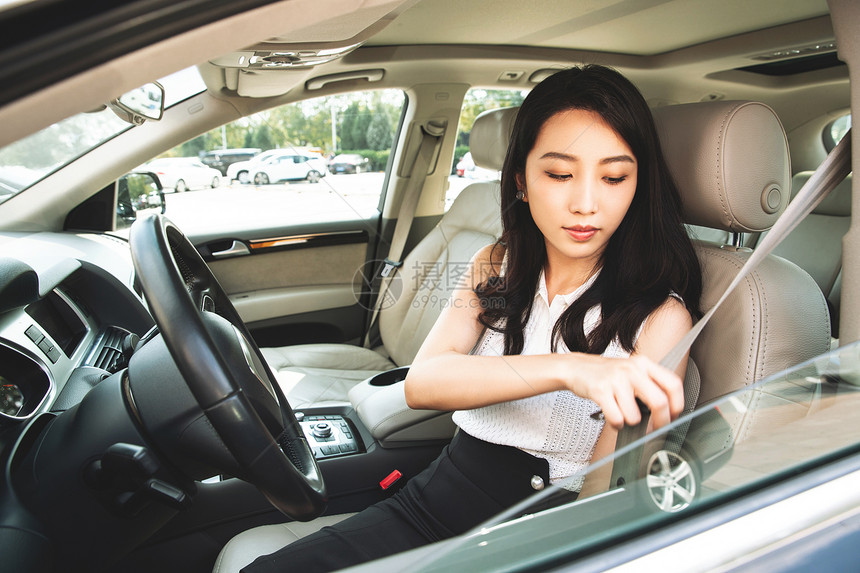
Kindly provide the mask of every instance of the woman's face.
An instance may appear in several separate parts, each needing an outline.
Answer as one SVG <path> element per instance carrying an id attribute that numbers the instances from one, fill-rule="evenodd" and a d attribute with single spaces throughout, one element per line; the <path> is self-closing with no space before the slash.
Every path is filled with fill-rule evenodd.
<path id="1" fill-rule="evenodd" d="M 544 237 L 549 264 L 577 262 L 595 266 L 625 215 L 633 199 L 637 183 L 637 161 L 628 145 L 594 112 L 574 109 L 558 113 L 545 122 L 527 159 L 524 180 L 518 176 L 517 181 L 524 194 L 534 220 Z"/>

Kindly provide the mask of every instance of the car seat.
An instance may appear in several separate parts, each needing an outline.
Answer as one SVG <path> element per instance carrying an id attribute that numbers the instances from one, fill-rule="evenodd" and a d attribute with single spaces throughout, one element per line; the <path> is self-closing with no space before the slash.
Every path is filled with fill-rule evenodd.
<path id="1" fill-rule="evenodd" d="M 396 302 L 380 311 L 378 320 L 382 346 L 374 349 L 346 344 L 312 344 L 262 348 L 262 352 L 293 408 L 347 401 L 347 393 L 352 386 L 380 372 L 410 364 L 448 299 L 460 276 L 475 253 L 483 247 L 495 241 L 501 234 L 501 223 L 498 181 L 481 181 L 467 186 L 457 197 L 434 229 L 416 245 L 403 262 L 389 292 Z M 470 136 L 471 152 L 477 165 L 499 171 L 503 163 L 510 131 L 518 108 L 507 108 L 485 112 L 476 119 Z"/>
<path id="2" fill-rule="evenodd" d="M 816 282 L 826 298 L 830 312 L 832 338 L 837 339 L 839 335 L 838 323 L 841 293 L 842 247 L 842 239 L 849 229 L 851 222 L 851 201 L 852 175 L 850 174 L 774 249 L 773 253 L 795 263 L 809 273 Z M 808 181 L 813 172 L 803 171 L 795 174 L 792 178 L 792 199 Z M 764 234 L 757 239 L 760 244 Z"/>
<path id="3" fill-rule="evenodd" d="M 787 140 L 781 124 L 772 109 L 759 102 L 719 101 L 677 105 L 655 110 L 654 115 L 666 159 L 683 198 L 685 223 L 729 233 L 761 233 L 770 228 L 787 205 L 790 197 L 790 164 Z M 830 328 L 826 302 L 814 280 L 796 264 L 771 254 L 734 290 L 694 343 L 691 353 L 702 379 L 697 403 L 702 404 L 825 352 L 830 347 Z M 693 240 L 703 271 L 702 310 L 714 305 L 751 253 L 750 248 Z"/>

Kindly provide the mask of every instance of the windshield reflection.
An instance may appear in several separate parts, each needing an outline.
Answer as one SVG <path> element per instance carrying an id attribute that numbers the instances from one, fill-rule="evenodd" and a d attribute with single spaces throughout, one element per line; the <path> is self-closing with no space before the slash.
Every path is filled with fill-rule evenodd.
<path id="1" fill-rule="evenodd" d="M 854 451 L 860 441 L 860 427 L 855 420 L 860 404 L 860 343 L 854 343 L 795 367 L 721 399 L 628 446 L 592 466 L 585 477 L 613 468 L 608 488 L 592 496 L 546 510 L 535 511 L 558 488 L 548 488 L 522 504 L 503 513 L 470 534 L 453 540 L 433 554 L 436 558 L 415 568 L 424 571 L 456 570 L 489 571 L 535 567 L 560 557 L 567 561 L 634 536 L 654 531 L 656 527 L 696 513 L 696 507 L 709 507 L 752 494 L 769 485 Z M 619 467 L 634 474 L 619 481 Z"/>

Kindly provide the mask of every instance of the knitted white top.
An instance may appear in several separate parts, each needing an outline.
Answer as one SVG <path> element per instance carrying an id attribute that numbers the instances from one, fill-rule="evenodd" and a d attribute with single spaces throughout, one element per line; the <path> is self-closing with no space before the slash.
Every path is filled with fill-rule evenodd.
<path id="1" fill-rule="evenodd" d="M 555 391 L 531 397 L 469 410 L 456 411 L 452 419 L 460 428 L 476 438 L 492 443 L 513 446 L 537 457 L 548 459 L 550 481 L 556 483 L 586 468 L 605 422 L 590 417 L 600 409 L 595 402 L 578 396 L 569 391 Z M 597 273 L 572 293 L 557 296 L 549 303 L 544 274 L 542 272 L 530 317 L 524 328 L 524 342 L 523 355 L 548 354 L 552 352 L 551 336 L 553 327 L 560 316 L 595 280 Z M 491 356 L 502 356 L 504 347 L 504 334 L 487 329 L 472 354 Z M 600 316 L 600 306 L 595 306 L 586 313 L 584 328 L 586 335 L 597 326 Z M 616 339 L 609 344 L 602 356 L 613 357 L 627 357 L 630 353 L 624 350 Z M 581 489 L 584 477 L 580 475 L 562 485 L 567 489 L 577 491 Z M 561 340 L 556 352 L 571 352 Z"/>

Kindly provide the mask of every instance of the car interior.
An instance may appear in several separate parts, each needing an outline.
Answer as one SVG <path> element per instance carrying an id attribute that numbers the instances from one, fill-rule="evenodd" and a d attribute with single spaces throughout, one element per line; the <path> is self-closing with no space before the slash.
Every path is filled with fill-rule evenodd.
<path id="1" fill-rule="evenodd" d="M 785 134 L 773 111 L 762 104 L 746 102 L 703 102 L 661 108 L 655 115 L 668 164 L 681 190 L 688 223 L 731 233 L 746 231 L 761 232 L 771 227 L 781 201 L 788 201 L 791 185 L 788 173 L 788 152 Z M 826 352 L 830 346 L 829 316 L 823 294 L 808 273 L 784 259 L 771 255 L 735 290 L 697 340 L 690 357 L 698 370 L 698 386 L 685 385 L 685 397 L 689 410 Z M 401 371 L 394 379 L 398 385 L 377 386 L 391 382 L 388 371 L 370 377 L 348 392 L 350 401 L 363 425 L 383 444 L 389 442 L 385 432 L 392 426 L 391 417 L 400 423 L 421 413 L 407 408 L 403 396 Z M 259 555 L 270 553 L 315 530 L 308 523 L 300 530 L 275 524 L 246 531 L 229 542 L 217 560 L 216 571 L 236 571 Z M 751 253 L 747 249 L 703 242 L 695 245 L 704 273 L 703 307 L 712 308 Z M 487 194 L 476 212 L 491 212 L 499 197 Z M 504 116 L 516 110 L 506 109 L 487 113 L 503 116 L 494 124 L 511 126 Z M 743 206 L 730 212 L 722 205 Z M 330 387 L 330 383 L 313 381 L 320 387 Z M 319 523 L 320 527 L 331 524 L 334 518 Z"/>
<path id="2" fill-rule="evenodd" d="M 852 95 L 848 64 L 860 61 L 852 32 L 860 23 L 860 9 L 844 0 L 725 2 L 685 0 L 578 3 L 550 0 L 537 4 L 444 0 L 256 1 L 244 6 L 158 1 L 161 13 L 139 0 L 94 8 L 66 23 L 78 38 L 58 53 L 64 25 L 53 23 L 31 38 L 12 38 L 0 53 L 0 145 L 0 451 L 5 469 L 0 507 L 1 568 L 18 571 L 237 571 L 256 558 L 387 498 L 434 459 L 457 431 L 449 412 L 410 409 L 402 389 L 409 366 L 475 253 L 501 236 L 499 180 L 457 178 L 454 167 L 467 150 L 478 168 L 500 172 L 521 96 L 556 70 L 592 62 L 617 68 L 637 85 L 653 110 L 663 152 L 683 198 L 684 218 L 704 273 L 703 310 L 715 305 L 788 207 L 850 127 Z M 598 503 L 641 482 L 651 487 L 652 503 L 632 502 L 650 532 L 715 508 L 720 494 L 746 495 L 776 482 L 748 453 L 767 432 L 825 410 L 807 405 L 838 395 L 853 396 L 827 368 L 846 368 L 857 336 L 858 272 L 852 264 L 852 176 L 848 175 L 728 296 L 692 345 L 685 387 L 687 422 L 618 449 L 615 466 L 595 464 L 596 494 L 565 507 L 515 512 L 484 528 L 503 539 L 529 524 L 590 515 L 608 532 L 614 526 Z M 282 183 L 248 177 L 178 194 L 148 178 L 151 202 L 125 206 L 149 160 L 189 152 L 206 135 L 209 149 L 268 149 L 232 134 L 239 129 L 275 129 L 289 114 L 329 118 L 320 141 L 344 141 L 347 109 L 392 116 L 390 143 L 375 154 L 371 170 Z M 162 118 L 149 121 L 121 106 L 121 95 L 157 81 L 163 86 Z M 439 561 L 436 569 L 502 570 L 506 550 L 482 559 L 475 536 L 454 541 L 467 551 L 462 561 Z M 676 458 L 696 482 L 654 499 L 654 461 Z M 0 8 L 0 22 L 37 27 L 51 8 L 46 0 L 31 0 Z M 436 559 L 433 548 L 367 566 L 368 570 L 415 570 Z M 284 133 L 277 148 L 316 148 L 308 133 Z M 569 547 L 570 562 L 612 546 Z M 25 73 L 13 64 L 21 53 L 35 54 Z M 74 150 L 36 162 L 52 146 Z M 777 380 L 778 391 L 761 390 L 761 380 Z M 799 367 L 828 363 L 811 376 Z M 543 563 L 536 543 L 533 569 Z M 797 468 L 815 465 L 796 455 Z"/>

